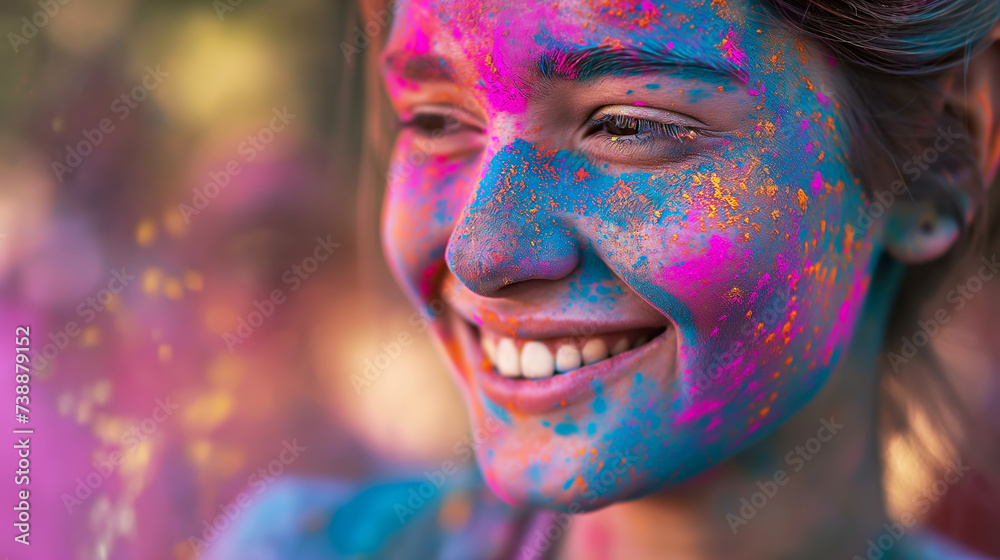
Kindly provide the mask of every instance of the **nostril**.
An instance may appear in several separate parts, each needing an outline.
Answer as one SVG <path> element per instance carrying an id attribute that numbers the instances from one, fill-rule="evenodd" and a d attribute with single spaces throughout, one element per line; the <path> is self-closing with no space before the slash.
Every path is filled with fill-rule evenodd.
<path id="1" fill-rule="evenodd" d="M 463 251 L 453 250 L 455 244 L 449 244 L 449 249 L 447 253 L 447 263 L 450 270 L 464 285 L 477 294 L 488 297 L 492 297 L 501 289 L 515 282 L 514 278 L 518 276 L 517 271 L 513 269 L 517 263 L 503 262 L 502 257 L 494 252 L 483 252 L 473 253 L 469 251 Z"/>
<path id="2" fill-rule="evenodd" d="M 467 235 L 453 235 L 446 250 L 446 261 L 453 274 L 473 292 L 486 297 L 496 297 L 499 290 L 512 285 L 530 280 L 557 280 L 568 276 L 579 264 L 578 248 L 573 238 L 561 231 L 543 232 L 532 232 L 531 239 L 520 236 L 505 236 L 480 228 Z"/>

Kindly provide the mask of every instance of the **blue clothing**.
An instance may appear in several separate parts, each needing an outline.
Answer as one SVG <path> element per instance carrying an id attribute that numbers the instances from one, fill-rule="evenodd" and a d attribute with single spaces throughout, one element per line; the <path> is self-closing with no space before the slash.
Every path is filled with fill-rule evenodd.
<path id="1" fill-rule="evenodd" d="M 274 483 L 261 497 L 236 519 L 235 524 L 197 556 L 203 560 L 552 560 L 566 527 L 566 516 L 505 505 L 487 488 L 475 469 L 437 482 L 426 479 L 377 484 L 361 488 L 356 485 L 327 479 L 287 477 Z M 926 560 L 987 560 L 939 536 L 916 530 L 899 543 L 903 558 Z M 896 548 L 897 538 L 884 547 Z"/>
<path id="2" fill-rule="evenodd" d="M 378 484 L 362 488 L 338 481 L 289 477 L 277 482 L 226 531 L 199 556 L 208 560 L 431 560 L 543 560 L 555 547 L 553 542 L 525 542 L 526 536 L 543 535 L 554 515 L 507 506 L 487 488 L 476 472 L 461 472 L 444 481 L 414 480 L 405 482 Z"/>

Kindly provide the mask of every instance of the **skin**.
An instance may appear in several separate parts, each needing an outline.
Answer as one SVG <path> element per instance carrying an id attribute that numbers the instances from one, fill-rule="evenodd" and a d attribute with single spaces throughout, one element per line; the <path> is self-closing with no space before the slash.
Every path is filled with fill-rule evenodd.
<path id="1" fill-rule="evenodd" d="M 679 558 L 812 558 L 860 556 L 885 520 L 874 431 L 875 370 L 888 311 L 896 287 L 893 270 L 875 272 L 883 248 L 883 222 L 859 229 L 857 220 L 866 203 L 862 187 L 849 171 L 835 64 L 819 47 L 761 21 L 761 8 L 749 2 L 495 1 L 403 0 L 383 57 L 385 82 L 403 125 L 395 147 L 383 217 L 384 251 L 399 282 L 426 315 L 465 395 L 474 427 L 490 434 L 476 454 L 489 486 L 505 501 L 585 514 L 568 530 L 567 558 L 656 557 L 656 551 L 674 550 Z M 555 403 L 537 396 L 544 381 L 523 380 L 500 396 L 489 388 L 493 368 L 479 349 L 478 331 L 522 339 L 579 338 L 641 327 L 667 330 L 652 343 L 595 368 L 573 371 L 571 397 Z M 750 529 L 727 520 L 778 468 L 792 474 L 772 507 L 762 509 Z M 846 427 L 799 472 L 785 458 L 832 417 Z M 670 134 L 611 134 L 593 118 L 612 113 L 683 127 Z M 581 51 L 620 54 L 600 66 L 576 61 Z M 911 554 L 902 545 L 886 556 Z"/>

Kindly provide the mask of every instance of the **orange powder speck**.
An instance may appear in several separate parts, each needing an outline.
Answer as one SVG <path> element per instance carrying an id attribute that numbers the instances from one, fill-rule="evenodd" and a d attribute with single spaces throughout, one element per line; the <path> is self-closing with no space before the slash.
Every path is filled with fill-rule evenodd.
<path id="1" fill-rule="evenodd" d="M 798 203 L 804 213 L 807 210 L 808 198 L 804 191 L 800 188 L 798 191 Z"/>
<path id="2" fill-rule="evenodd" d="M 850 224 L 846 224 L 844 229 L 845 231 L 845 240 L 844 245 L 845 251 L 849 251 L 850 248 L 853 243 L 854 235 L 854 228 Z"/>
<path id="3" fill-rule="evenodd" d="M 619 39 L 608 36 L 601 42 L 600 46 L 605 47 L 609 47 L 613 50 L 620 50 L 624 48 Z"/>
<path id="4" fill-rule="evenodd" d="M 766 194 L 770 197 L 775 195 L 778 191 L 778 187 L 776 183 L 772 179 L 768 178 L 765 184 Z"/>

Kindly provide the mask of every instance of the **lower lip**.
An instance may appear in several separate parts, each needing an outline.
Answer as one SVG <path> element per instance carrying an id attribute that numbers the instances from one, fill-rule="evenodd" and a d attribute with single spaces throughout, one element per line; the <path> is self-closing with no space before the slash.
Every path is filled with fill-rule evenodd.
<path id="1" fill-rule="evenodd" d="M 672 325 L 649 343 L 602 361 L 544 379 L 533 380 L 501 377 L 492 367 L 484 367 L 488 364 L 473 329 L 453 312 L 451 318 L 451 329 L 458 340 L 461 351 L 464 370 L 473 372 L 476 383 L 486 398 L 499 405 L 526 413 L 542 413 L 569 406 L 593 394 L 592 385 L 595 381 L 606 386 L 629 373 L 639 370 L 639 365 L 652 355 L 663 356 L 669 374 L 673 374 L 676 355 L 676 332 Z"/>

